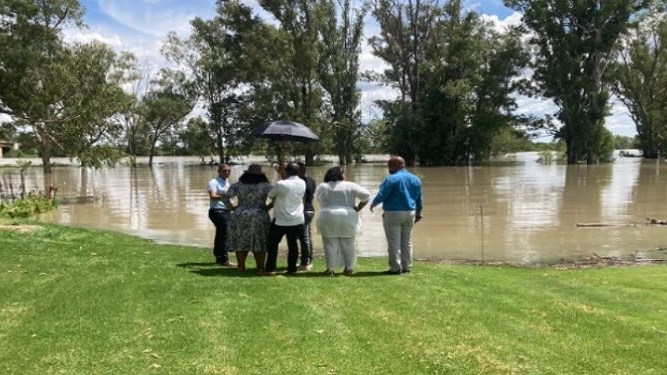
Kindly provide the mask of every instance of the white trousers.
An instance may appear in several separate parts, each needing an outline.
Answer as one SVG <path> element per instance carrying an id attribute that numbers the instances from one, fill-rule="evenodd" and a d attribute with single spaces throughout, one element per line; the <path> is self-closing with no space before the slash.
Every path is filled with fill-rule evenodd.
<path id="1" fill-rule="evenodd" d="M 388 263 L 391 271 L 397 272 L 404 271 L 410 271 L 412 267 L 412 242 L 411 238 L 415 217 L 415 211 L 386 211 L 383 215 L 383 225 L 388 246 Z"/>
<path id="2" fill-rule="evenodd" d="M 346 270 L 353 270 L 356 264 L 356 260 L 355 237 L 322 237 L 323 247 L 325 256 L 326 266 L 328 271 L 333 271 L 336 266 L 344 265 Z"/>

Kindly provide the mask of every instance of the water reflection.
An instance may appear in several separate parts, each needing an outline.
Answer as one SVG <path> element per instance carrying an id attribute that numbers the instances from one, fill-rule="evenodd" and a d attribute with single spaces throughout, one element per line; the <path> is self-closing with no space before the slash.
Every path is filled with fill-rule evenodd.
<path id="1" fill-rule="evenodd" d="M 590 256 L 595 253 L 601 256 L 626 256 L 637 253 L 644 255 L 657 248 L 667 247 L 667 227 L 655 226 L 591 228 L 577 228 L 576 223 L 605 223 L 614 224 L 645 223 L 647 218 L 667 219 L 667 175 L 664 162 L 644 162 L 637 158 L 618 158 L 615 164 L 595 166 L 540 165 L 534 161 L 539 157 L 535 152 L 514 155 L 513 164 L 478 167 L 413 168 L 413 172 L 423 179 L 425 200 L 424 219 L 415 228 L 415 255 L 420 258 L 432 257 L 478 259 L 523 263 L 544 262 Z M 207 216 L 208 205 L 206 183 L 216 174 L 215 167 L 199 165 L 196 158 L 159 158 L 153 170 L 143 167 L 133 169 L 122 166 L 102 170 L 55 167 L 50 183 L 56 185 L 60 198 L 89 197 L 78 204 L 64 204 L 55 212 L 44 216 L 43 220 L 71 225 L 118 230 L 165 242 L 207 247 L 212 245 L 214 230 Z M 362 255 L 386 255 L 380 209 L 373 213 L 365 209 L 362 213 L 363 231 L 357 240 Z M 348 167 L 346 172 L 347 178 L 363 185 L 374 194 L 388 171 L 383 163 Z M 47 183 L 38 166 L 26 172 L 27 189 L 42 190 Z M 319 182 L 330 165 L 309 168 L 309 173 Z M 232 180 L 237 180 L 245 166 L 232 166 Z M 315 247 L 321 249 L 320 237 L 315 233 Z M 276 180 L 276 173 L 270 173 L 268 178 Z M 8 174 L 11 170 L 3 169 L 0 173 Z"/>

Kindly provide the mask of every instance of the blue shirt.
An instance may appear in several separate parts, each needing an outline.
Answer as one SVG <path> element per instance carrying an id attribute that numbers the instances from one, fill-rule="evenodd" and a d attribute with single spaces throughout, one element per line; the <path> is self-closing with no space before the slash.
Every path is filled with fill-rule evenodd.
<path id="1" fill-rule="evenodd" d="M 405 169 L 401 169 L 386 177 L 380 186 L 379 191 L 371 203 L 371 209 L 382 202 L 384 211 L 415 211 L 420 214 L 422 210 L 422 191 L 420 179 Z"/>

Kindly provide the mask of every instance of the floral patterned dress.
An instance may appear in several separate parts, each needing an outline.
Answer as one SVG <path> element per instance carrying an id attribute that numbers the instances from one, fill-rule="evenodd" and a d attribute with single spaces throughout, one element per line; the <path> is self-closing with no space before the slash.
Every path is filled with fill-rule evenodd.
<path id="1" fill-rule="evenodd" d="M 238 204 L 231 214 L 228 231 L 228 245 L 230 251 L 244 251 L 261 252 L 266 251 L 266 247 L 270 224 L 270 219 L 269 214 L 265 208 L 268 193 L 273 186 L 269 183 L 260 183 L 254 184 L 238 182 L 231 185 L 226 194 L 227 199 L 236 197 Z"/>

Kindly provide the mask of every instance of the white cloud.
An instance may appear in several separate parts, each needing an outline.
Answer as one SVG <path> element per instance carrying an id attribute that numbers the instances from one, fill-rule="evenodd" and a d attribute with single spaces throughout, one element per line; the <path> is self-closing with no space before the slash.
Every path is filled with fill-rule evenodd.
<path id="1" fill-rule="evenodd" d="M 68 29 L 63 32 L 65 41 L 69 43 L 77 42 L 80 43 L 89 43 L 93 41 L 98 41 L 106 44 L 117 50 L 122 49 L 123 43 L 121 37 L 117 34 L 104 35 L 104 32 L 85 29 Z"/>
<path id="2" fill-rule="evenodd" d="M 543 116 L 544 115 L 553 115 L 557 111 L 557 107 L 555 105 L 551 100 L 539 98 L 523 96 L 517 96 L 516 98 L 517 108 L 516 113 L 520 115 L 529 115 L 531 114 Z"/>
<path id="3" fill-rule="evenodd" d="M 503 31 L 510 27 L 517 26 L 521 24 L 522 14 L 518 12 L 514 12 L 513 14 L 501 20 L 497 15 L 482 14 L 481 18 L 485 20 L 493 23 L 498 31 Z"/>
<path id="4" fill-rule="evenodd" d="M 126 52 L 132 53 L 136 57 L 140 69 L 156 70 L 169 64 L 161 54 L 160 50 L 164 42 L 165 38 L 148 37 L 140 34 L 135 34 L 131 37 L 125 37 L 114 31 L 105 29 L 101 27 L 94 30 L 85 28 L 81 29 L 68 29 L 63 32 L 65 41 L 69 43 L 75 42 L 86 43 L 97 41 L 105 43 L 114 49 L 117 53 Z"/>
<path id="5" fill-rule="evenodd" d="M 359 68 L 361 72 L 368 71 L 381 72 L 389 67 L 389 66 L 385 61 L 378 57 L 373 54 L 371 47 L 367 43 L 363 43 L 361 53 L 359 57 Z"/>
<path id="6" fill-rule="evenodd" d="M 611 115 L 606 118 L 606 126 L 613 134 L 631 137 L 637 135 L 636 126 L 627 109 L 618 99 L 612 98 L 612 102 Z"/>
<path id="7" fill-rule="evenodd" d="M 152 1 L 137 2 L 136 0 L 98 0 L 98 5 L 102 13 L 110 17 L 116 22 L 132 30 L 157 37 L 161 37 L 165 35 L 170 31 L 174 31 L 179 34 L 186 34 L 190 31 L 190 26 L 189 22 L 196 16 L 202 16 L 206 17 L 206 13 L 212 14 L 213 9 L 206 10 L 202 9 L 195 11 L 196 7 L 191 7 L 188 1 L 178 2 L 172 2 Z"/>

